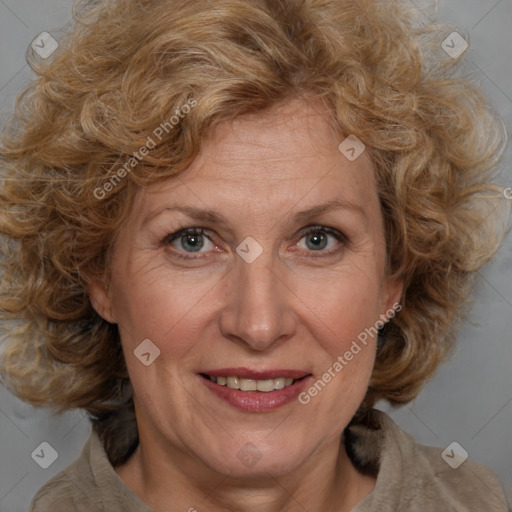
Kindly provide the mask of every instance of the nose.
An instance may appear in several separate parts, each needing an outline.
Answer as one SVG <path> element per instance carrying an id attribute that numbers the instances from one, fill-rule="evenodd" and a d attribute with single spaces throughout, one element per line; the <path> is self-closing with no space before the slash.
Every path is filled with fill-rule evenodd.
<path id="1" fill-rule="evenodd" d="M 282 262 L 273 262 L 271 255 L 266 256 L 265 251 L 255 261 L 248 263 L 236 255 L 237 260 L 227 279 L 225 291 L 225 303 L 220 316 L 220 329 L 223 336 L 237 343 L 242 344 L 255 351 L 263 351 L 268 350 L 293 337 L 296 331 L 297 321 L 297 316 L 293 308 L 293 302 L 294 294 L 286 280 L 283 270 L 285 266 Z"/>

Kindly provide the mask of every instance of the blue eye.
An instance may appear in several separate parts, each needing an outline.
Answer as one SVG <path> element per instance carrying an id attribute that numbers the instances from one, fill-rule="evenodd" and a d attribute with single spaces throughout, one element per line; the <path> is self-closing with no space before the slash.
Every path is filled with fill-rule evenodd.
<path id="1" fill-rule="evenodd" d="M 321 255 L 329 255 L 337 252 L 340 248 L 340 241 L 344 246 L 347 242 L 347 238 L 340 232 L 321 226 L 315 226 L 308 229 L 303 235 L 299 242 L 300 247 L 310 251 L 325 253 Z M 301 240 L 305 240 L 305 246 L 300 244 Z"/>
<path id="2" fill-rule="evenodd" d="M 321 226 L 313 226 L 303 233 L 297 245 L 312 257 L 320 257 L 329 256 L 338 253 L 342 248 L 348 244 L 348 239 L 344 234 L 336 230 Z M 176 256 L 186 259 L 202 258 L 193 254 L 207 253 L 217 247 L 205 233 L 204 228 L 191 227 L 182 229 L 168 235 L 161 241 L 162 245 L 171 247 Z"/>
<path id="3" fill-rule="evenodd" d="M 166 237 L 163 242 L 171 246 L 179 252 L 188 252 L 193 253 L 202 252 L 206 252 L 214 247 L 213 243 L 204 233 L 203 228 L 187 228 L 174 233 Z"/>

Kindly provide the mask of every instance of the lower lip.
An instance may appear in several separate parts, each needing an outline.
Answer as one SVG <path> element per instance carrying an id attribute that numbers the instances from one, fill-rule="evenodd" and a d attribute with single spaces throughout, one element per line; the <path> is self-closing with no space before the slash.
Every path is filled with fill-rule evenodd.
<path id="1" fill-rule="evenodd" d="M 308 376 L 285 388 L 269 392 L 249 391 L 243 391 L 230 388 L 225 385 L 220 385 L 208 379 L 198 375 L 198 377 L 211 392 L 232 406 L 240 410 L 252 412 L 262 412 L 275 410 L 298 399 L 299 395 L 308 384 L 312 376 Z"/>

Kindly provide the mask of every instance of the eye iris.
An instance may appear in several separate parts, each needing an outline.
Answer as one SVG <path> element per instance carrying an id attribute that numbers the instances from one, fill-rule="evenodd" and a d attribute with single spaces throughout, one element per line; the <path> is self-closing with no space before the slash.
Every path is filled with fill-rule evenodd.
<path id="1" fill-rule="evenodd" d="M 204 244 L 203 235 L 195 233 L 189 233 L 181 236 L 181 244 L 183 249 L 188 250 L 190 249 L 191 252 L 197 252 L 202 248 Z"/>
<path id="2" fill-rule="evenodd" d="M 325 233 L 318 232 L 314 232 L 306 237 L 306 244 L 310 249 L 317 250 L 325 248 L 327 241 L 327 237 Z M 312 246 L 309 241 L 313 244 Z"/>

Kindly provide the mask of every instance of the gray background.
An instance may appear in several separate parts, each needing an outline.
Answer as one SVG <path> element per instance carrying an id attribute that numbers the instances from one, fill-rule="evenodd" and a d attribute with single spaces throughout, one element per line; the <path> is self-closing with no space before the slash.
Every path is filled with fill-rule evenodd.
<path id="1" fill-rule="evenodd" d="M 509 368 L 512 361 L 512 239 L 510 235 L 497 258 L 481 272 L 481 280 L 470 316 L 471 322 L 466 322 L 460 332 L 458 348 L 449 362 L 443 365 L 414 402 L 391 413 L 397 422 L 420 442 L 445 447 L 455 440 L 467 451 L 472 459 L 488 465 L 498 474 L 512 504 L 512 373 Z M 90 427 L 82 412 L 76 411 L 52 418 L 47 410 L 34 408 L 18 400 L 0 386 L 0 512 L 20 512 L 28 510 L 29 502 L 39 487 L 73 461 L 79 454 Z M 512 135 L 512 0 L 440 0 L 439 19 L 457 24 L 471 40 L 466 58 L 468 67 L 475 70 L 478 84 L 488 96 L 495 107 L 504 117 L 508 130 Z M 25 61 L 25 52 L 31 41 L 43 31 L 54 33 L 71 19 L 71 0 L 0 0 L 0 124 L 12 109 L 16 95 L 32 75 Z M 47 442 L 59 453 L 56 460 L 47 470 L 40 467 L 30 455 L 43 442 Z M 504 186 L 512 186 L 512 152 L 510 144 L 501 164 L 502 172 L 499 182 Z M 380 404 L 380 408 L 388 410 L 386 404 Z"/>

